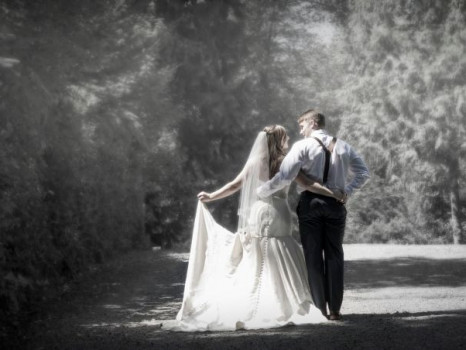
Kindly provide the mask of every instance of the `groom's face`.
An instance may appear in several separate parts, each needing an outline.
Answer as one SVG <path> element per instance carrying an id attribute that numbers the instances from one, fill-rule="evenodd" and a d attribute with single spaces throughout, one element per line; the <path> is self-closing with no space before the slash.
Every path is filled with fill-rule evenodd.
<path id="1" fill-rule="evenodd" d="M 309 137 L 312 132 L 313 128 L 314 122 L 313 120 L 309 120 L 307 121 L 305 120 L 299 123 L 300 131 L 300 135 L 301 135 L 306 138 L 307 137 Z"/>

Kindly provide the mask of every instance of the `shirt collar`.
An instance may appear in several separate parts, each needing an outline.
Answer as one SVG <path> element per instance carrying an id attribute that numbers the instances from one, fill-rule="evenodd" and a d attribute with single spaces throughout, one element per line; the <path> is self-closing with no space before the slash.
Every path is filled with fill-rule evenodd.
<path id="1" fill-rule="evenodd" d="M 327 135 L 327 132 L 323 129 L 319 129 L 317 130 L 313 130 L 311 134 L 310 133 L 310 137 L 314 137 L 318 135 Z"/>

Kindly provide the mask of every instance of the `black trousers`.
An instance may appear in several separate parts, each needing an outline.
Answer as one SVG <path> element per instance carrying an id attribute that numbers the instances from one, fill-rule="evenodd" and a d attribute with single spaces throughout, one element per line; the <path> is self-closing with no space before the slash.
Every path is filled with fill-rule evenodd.
<path id="1" fill-rule="evenodd" d="M 299 225 L 300 235 L 305 257 L 311 294 L 316 307 L 320 309 L 323 314 L 327 314 L 327 303 L 330 313 L 339 313 L 343 298 L 344 264 L 343 239 L 346 221 L 346 207 L 332 198 L 305 191 L 301 194 L 297 210 Z"/>

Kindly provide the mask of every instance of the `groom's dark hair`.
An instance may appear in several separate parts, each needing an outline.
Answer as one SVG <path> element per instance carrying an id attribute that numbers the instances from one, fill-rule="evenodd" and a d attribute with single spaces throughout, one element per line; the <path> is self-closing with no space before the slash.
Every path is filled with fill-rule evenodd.
<path id="1" fill-rule="evenodd" d="M 325 116 L 317 111 L 313 109 L 309 109 L 301 115 L 298 119 L 298 123 L 300 123 L 304 121 L 314 120 L 317 124 L 319 128 L 324 128 L 325 126 Z"/>

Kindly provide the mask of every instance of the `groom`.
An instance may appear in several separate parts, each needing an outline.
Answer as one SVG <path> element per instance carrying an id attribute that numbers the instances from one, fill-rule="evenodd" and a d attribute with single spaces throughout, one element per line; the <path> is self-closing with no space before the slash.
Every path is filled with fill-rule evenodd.
<path id="1" fill-rule="evenodd" d="M 266 197 L 279 190 L 292 182 L 301 170 L 311 179 L 316 179 L 330 189 L 344 193 L 343 200 L 339 201 L 333 198 L 320 195 L 307 191 L 302 191 L 297 210 L 300 234 L 306 262 L 311 293 L 315 305 L 327 316 L 327 303 L 330 313 L 329 320 L 337 320 L 341 318 L 340 309 L 343 298 L 344 257 L 342 244 L 346 220 L 346 210 L 344 203 L 351 194 L 365 183 L 369 177 L 368 169 L 361 157 L 356 153 L 350 145 L 329 135 L 324 129 L 325 125 L 325 117 L 317 111 L 311 109 L 302 114 L 298 119 L 301 134 L 305 138 L 295 143 L 282 162 L 279 172 L 271 179 L 257 190 L 259 197 Z"/>

